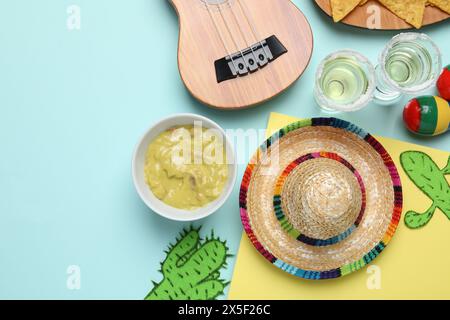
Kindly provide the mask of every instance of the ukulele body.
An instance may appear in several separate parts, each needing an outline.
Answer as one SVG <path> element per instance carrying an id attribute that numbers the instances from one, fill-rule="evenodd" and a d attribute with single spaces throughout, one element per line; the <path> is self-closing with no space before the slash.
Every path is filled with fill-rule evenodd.
<path id="1" fill-rule="evenodd" d="M 178 57 L 178 65 L 183 82 L 192 95 L 205 104 L 220 109 L 234 109 L 250 107 L 270 99 L 285 90 L 299 78 L 309 63 L 312 54 L 313 38 L 310 26 L 301 11 L 289 0 L 170 0 L 178 13 L 180 27 Z"/>

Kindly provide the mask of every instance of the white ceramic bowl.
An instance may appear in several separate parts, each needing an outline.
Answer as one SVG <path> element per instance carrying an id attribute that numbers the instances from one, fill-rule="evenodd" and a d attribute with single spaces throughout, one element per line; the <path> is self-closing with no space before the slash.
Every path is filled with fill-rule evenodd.
<path id="1" fill-rule="evenodd" d="M 146 132 L 137 145 L 133 156 L 132 165 L 132 174 L 135 187 L 140 197 L 149 208 L 158 214 L 166 218 L 177 221 L 195 221 L 207 217 L 219 209 L 229 197 L 235 185 L 237 172 L 237 164 L 233 146 L 227 137 L 223 129 L 216 123 L 209 119 L 199 115 L 191 114 L 176 114 L 160 120 L 156 123 Z M 227 183 L 220 197 L 204 207 L 191 211 L 178 209 L 170 206 L 164 203 L 155 196 L 146 183 L 144 171 L 145 161 L 145 157 L 148 146 L 158 135 L 172 127 L 183 125 L 193 125 L 195 121 L 201 121 L 204 128 L 216 129 L 223 135 L 227 148 L 227 158 L 229 165 L 229 174 Z"/>

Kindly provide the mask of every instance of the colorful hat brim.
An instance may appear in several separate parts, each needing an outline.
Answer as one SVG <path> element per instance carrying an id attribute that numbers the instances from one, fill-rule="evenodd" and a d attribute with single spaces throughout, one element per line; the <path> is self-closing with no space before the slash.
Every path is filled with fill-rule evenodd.
<path id="1" fill-rule="evenodd" d="M 372 136 L 358 127 L 348 122 L 334 118 L 314 118 L 293 123 L 282 129 L 268 139 L 259 149 L 245 171 L 240 190 L 240 213 L 244 229 L 255 248 L 270 262 L 279 268 L 293 275 L 307 279 L 330 279 L 347 275 L 362 268 L 376 258 L 385 248 L 391 240 L 396 230 L 401 217 L 402 209 L 402 188 L 400 178 L 393 160 L 381 144 Z M 380 167 L 390 179 L 383 181 L 384 185 L 389 185 L 390 197 L 392 204 L 386 204 L 391 209 L 386 214 L 390 219 L 382 226 L 383 230 L 376 230 L 381 236 L 373 239 L 374 245 L 354 259 L 333 268 L 325 269 L 319 266 L 315 268 L 302 268 L 286 261 L 286 257 L 275 255 L 263 240 L 259 239 L 252 222 L 252 213 L 248 203 L 248 198 L 252 182 L 257 174 L 260 159 L 276 144 L 283 139 L 298 130 L 309 129 L 321 130 L 321 128 L 333 128 L 346 131 L 362 144 L 366 144 L 379 158 L 372 161 L 379 161 Z M 274 233 L 283 231 L 275 217 L 278 226 Z M 266 208 L 273 213 L 273 195 L 271 196 L 272 208 Z M 321 248 L 312 246 L 307 250 L 320 250 Z M 299 247 L 308 245 L 297 241 Z M 297 264 L 301 264 L 302 260 L 300 257 Z M 351 234 L 344 242 L 351 239 Z M 364 224 L 365 216 L 360 224 Z M 329 150 L 316 150 L 320 152 Z M 298 153 L 298 157 L 303 155 Z"/>

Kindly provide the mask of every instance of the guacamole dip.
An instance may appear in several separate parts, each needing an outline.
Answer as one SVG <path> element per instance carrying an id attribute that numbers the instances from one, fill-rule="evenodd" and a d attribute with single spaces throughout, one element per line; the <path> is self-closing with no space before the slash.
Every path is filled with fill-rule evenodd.
<path id="1" fill-rule="evenodd" d="M 183 126 L 170 129 L 162 133 L 153 141 L 148 146 L 145 163 L 145 175 L 147 184 L 156 197 L 168 205 L 180 209 L 193 210 L 204 206 L 218 198 L 221 194 L 228 180 L 228 166 L 226 162 L 226 153 L 222 135 L 214 130 L 191 126 Z"/>

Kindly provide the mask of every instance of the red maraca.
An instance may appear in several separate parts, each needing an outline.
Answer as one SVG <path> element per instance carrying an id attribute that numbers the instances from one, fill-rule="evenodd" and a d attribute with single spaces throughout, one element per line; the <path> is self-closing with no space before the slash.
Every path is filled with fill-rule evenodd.
<path id="1" fill-rule="evenodd" d="M 403 113 L 404 122 L 407 128 L 414 133 L 426 136 L 433 136 L 442 134 L 450 129 L 450 106 L 449 102 L 440 97 L 432 96 L 423 96 L 411 100 L 406 106 Z"/>
<path id="2" fill-rule="evenodd" d="M 450 101 L 450 64 L 443 69 L 443 70 L 437 82 L 437 88 L 441 97 L 448 101 Z"/>

